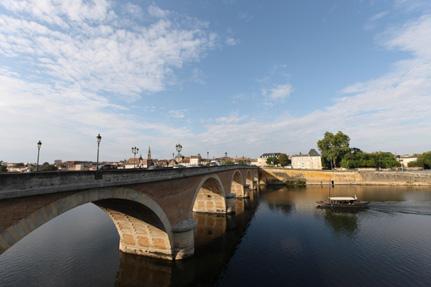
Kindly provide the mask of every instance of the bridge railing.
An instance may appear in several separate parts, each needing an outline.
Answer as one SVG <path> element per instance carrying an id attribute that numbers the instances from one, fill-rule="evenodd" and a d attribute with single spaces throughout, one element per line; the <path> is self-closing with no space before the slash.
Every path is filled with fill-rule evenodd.
<path id="1" fill-rule="evenodd" d="M 255 169 L 258 167 L 245 165 L 229 165 L 227 166 L 201 167 L 179 168 L 170 168 L 147 170 L 149 169 L 130 169 L 116 170 L 92 171 L 59 171 L 28 173 L 4 173 L 0 174 L 0 199 L 20 197 L 42 194 L 94 188 L 108 187 L 171 180 L 181 178 L 208 174 L 237 169 Z"/>

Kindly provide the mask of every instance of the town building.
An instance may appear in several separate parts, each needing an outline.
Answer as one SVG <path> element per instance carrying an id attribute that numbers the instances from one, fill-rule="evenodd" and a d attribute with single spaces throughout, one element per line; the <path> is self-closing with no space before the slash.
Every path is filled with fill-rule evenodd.
<path id="1" fill-rule="evenodd" d="M 31 168 L 28 164 L 20 163 L 7 163 L 6 165 L 8 173 L 9 172 L 19 172 L 17 173 L 29 172 Z"/>
<path id="2" fill-rule="evenodd" d="M 157 160 L 152 158 L 151 152 L 151 148 L 150 147 L 148 148 L 147 159 L 144 159 L 141 154 L 139 157 L 140 158 L 133 157 L 135 158 L 130 158 L 125 162 L 124 167 L 125 169 L 142 168 L 149 168 L 155 166 L 156 166 Z"/>
<path id="3" fill-rule="evenodd" d="M 190 166 L 193 167 L 200 166 L 201 164 L 202 159 L 200 154 L 199 154 L 195 156 L 194 155 L 190 157 Z"/>
<path id="4" fill-rule="evenodd" d="M 275 153 L 264 153 L 259 157 L 266 160 L 267 159 L 271 157 L 277 157 L 281 155 L 283 153 L 277 152 L 273 152 Z"/>
<path id="5" fill-rule="evenodd" d="M 417 161 L 417 156 L 413 155 L 401 155 L 396 157 L 398 161 L 401 165 L 401 167 L 406 168 L 410 167 L 408 165 L 409 163 Z"/>
<path id="6" fill-rule="evenodd" d="M 127 159 L 124 165 L 124 169 L 128 169 L 139 168 L 141 167 L 141 164 L 143 160 L 142 156 L 141 156 L 137 158 L 136 157 Z"/>
<path id="7" fill-rule="evenodd" d="M 263 153 L 260 157 L 255 160 L 251 161 L 250 164 L 253 165 L 260 167 L 268 166 L 267 165 L 267 159 L 273 157 L 277 157 L 281 155 L 283 153 L 278 152 L 275 152 L 271 153 Z"/>
<path id="8" fill-rule="evenodd" d="M 159 168 L 165 168 L 169 167 L 169 165 L 170 161 L 168 160 L 159 160 L 155 163 L 155 167 L 156 166 Z"/>
<path id="9" fill-rule="evenodd" d="M 64 169 L 71 171 L 81 171 L 88 170 L 92 169 L 93 163 L 90 161 L 66 161 L 62 163 L 62 167 L 64 167 Z"/>
<path id="10" fill-rule="evenodd" d="M 291 165 L 293 169 L 316 169 L 321 170 L 322 168 L 322 162 L 320 154 L 314 149 L 311 149 L 308 154 L 303 154 L 295 155 L 291 156 Z"/>

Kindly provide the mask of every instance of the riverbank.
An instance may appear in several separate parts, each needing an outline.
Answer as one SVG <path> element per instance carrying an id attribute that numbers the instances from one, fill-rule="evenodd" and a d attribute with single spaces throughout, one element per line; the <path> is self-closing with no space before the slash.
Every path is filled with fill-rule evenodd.
<path id="1" fill-rule="evenodd" d="M 338 171 L 316 170 L 305 170 L 281 168 L 276 168 L 266 167 L 260 169 L 260 180 L 266 183 L 275 182 L 283 182 L 295 180 L 305 180 L 306 185 L 327 185 L 331 184 L 342 185 L 386 185 L 409 186 L 431 186 L 431 172 L 427 171 L 358 171 L 354 170 L 350 171 Z"/>

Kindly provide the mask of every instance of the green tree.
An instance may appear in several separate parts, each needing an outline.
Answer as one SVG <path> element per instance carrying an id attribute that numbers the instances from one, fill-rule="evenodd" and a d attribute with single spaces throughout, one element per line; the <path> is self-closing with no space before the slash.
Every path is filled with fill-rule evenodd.
<path id="1" fill-rule="evenodd" d="M 349 153 L 345 154 L 340 163 L 340 166 L 344 168 L 351 169 L 362 167 L 363 167 L 364 161 L 366 154 L 359 149 L 357 148 L 352 148 Z"/>
<path id="2" fill-rule="evenodd" d="M 335 134 L 331 133 L 332 132 L 327 132 L 324 134 L 324 138 L 318 141 L 317 144 L 320 151 L 325 164 L 331 168 L 336 168 L 340 163 L 342 159 L 346 154 L 350 152 L 349 144 L 350 140 L 349 136 L 340 131 Z"/>
<path id="3" fill-rule="evenodd" d="M 400 163 L 396 160 L 396 156 L 393 154 L 389 152 L 375 152 L 369 154 L 370 158 L 373 163 L 373 167 L 378 168 L 376 169 L 399 167 Z"/>
<path id="4" fill-rule="evenodd" d="M 47 163 L 49 162 L 45 162 L 41 165 L 39 165 L 39 171 L 55 171 L 59 169 L 54 165 Z M 35 165 L 31 167 L 31 171 L 34 172 L 36 171 L 36 167 Z"/>
<path id="5" fill-rule="evenodd" d="M 425 169 L 431 169 L 431 151 L 418 155 L 417 161 L 409 163 L 409 167 L 421 167 Z"/>
<path id="6" fill-rule="evenodd" d="M 289 165 L 291 162 L 287 155 L 283 153 L 278 155 L 278 161 L 280 165 L 284 167 L 285 166 Z"/>
<path id="7" fill-rule="evenodd" d="M 223 165 L 234 165 L 234 161 L 230 159 L 227 159 L 223 161 L 222 164 Z"/>
<path id="8" fill-rule="evenodd" d="M 0 173 L 3 172 L 7 172 L 7 167 L 8 166 L 4 165 L 3 161 L 0 161 Z"/>
<path id="9" fill-rule="evenodd" d="M 267 164 L 273 166 L 275 166 L 279 164 L 279 161 L 277 157 L 268 157 L 266 161 Z"/>
<path id="10" fill-rule="evenodd" d="M 396 156 L 389 152 L 382 152 L 366 153 L 356 148 L 352 148 L 348 154 L 344 155 L 341 161 L 341 167 L 350 169 L 355 168 L 378 168 L 376 169 L 384 168 L 388 168 L 399 167 L 400 163 L 396 160 Z"/>

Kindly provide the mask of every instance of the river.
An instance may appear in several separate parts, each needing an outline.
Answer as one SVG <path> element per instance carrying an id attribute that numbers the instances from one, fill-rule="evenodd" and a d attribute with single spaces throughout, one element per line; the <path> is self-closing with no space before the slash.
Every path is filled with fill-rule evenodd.
<path id="1" fill-rule="evenodd" d="M 237 214 L 230 216 L 219 216 L 195 213 L 196 228 L 195 237 L 196 252 L 194 257 L 174 264 L 120 253 L 118 249 L 118 236 L 114 226 L 106 214 L 93 204 L 87 204 L 71 210 L 40 227 L 0 255 L 0 286 L 211 286 L 409 286 L 431 286 L 431 188 L 359 186 L 337 186 L 333 189 L 317 186 L 311 186 L 304 188 L 283 188 L 254 192 L 249 200 L 236 200 Z M 354 213 L 332 212 L 315 208 L 315 201 L 327 198 L 329 192 L 333 195 L 357 195 L 360 199 L 371 201 L 369 210 Z"/>

